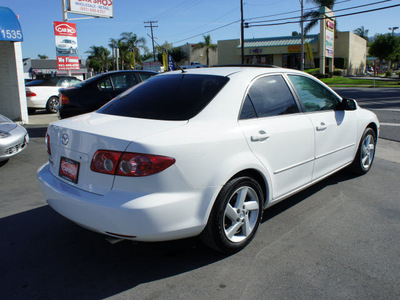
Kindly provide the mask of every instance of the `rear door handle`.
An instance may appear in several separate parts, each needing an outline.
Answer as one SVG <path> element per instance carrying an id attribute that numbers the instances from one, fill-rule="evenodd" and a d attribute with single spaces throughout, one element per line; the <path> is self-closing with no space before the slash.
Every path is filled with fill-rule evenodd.
<path id="1" fill-rule="evenodd" d="M 319 126 L 316 127 L 316 130 L 319 131 L 323 131 L 327 129 L 327 125 L 323 122 L 321 122 Z"/>
<path id="2" fill-rule="evenodd" d="M 255 142 L 257 141 L 261 142 L 264 141 L 269 138 L 269 136 L 264 130 L 260 130 L 256 135 L 252 135 L 251 137 L 251 141 Z"/>

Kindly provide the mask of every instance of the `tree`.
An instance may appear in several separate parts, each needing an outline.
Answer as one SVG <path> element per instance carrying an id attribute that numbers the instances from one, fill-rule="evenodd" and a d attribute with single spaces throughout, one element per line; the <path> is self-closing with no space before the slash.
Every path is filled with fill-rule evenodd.
<path id="1" fill-rule="evenodd" d="M 48 59 L 48 56 L 44 54 L 38 54 L 38 58 L 41 59 Z"/>
<path id="2" fill-rule="evenodd" d="M 376 36 L 375 40 L 371 45 L 369 49 L 369 53 L 370 55 L 378 57 L 381 61 L 386 60 L 396 59 L 400 51 L 400 38 L 389 34 L 384 34 L 386 35 L 381 34 L 381 35 Z"/>
<path id="3" fill-rule="evenodd" d="M 319 7 L 318 10 L 312 10 L 304 14 L 303 17 L 304 21 L 306 21 L 310 18 L 310 21 L 306 26 L 304 29 L 305 34 L 309 31 L 318 23 L 320 14 L 320 8 L 325 6 L 332 10 L 336 0 L 307 0 L 307 2 L 311 2 L 315 4 Z"/>
<path id="4" fill-rule="evenodd" d="M 177 47 L 171 50 L 170 55 L 171 55 L 173 60 L 177 63 L 185 59 L 186 58 L 186 54 L 185 53 L 181 48 Z"/>
<path id="5" fill-rule="evenodd" d="M 144 50 L 144 51 L 148 51 L 148 50 L 145 45 L 146 42 L 144 37 L 138 38 L 137 35 L 131 32 L 124 32 L 120 35 L 121 37 L 119 41 L 123 42 L 127 47 L 127 49 L 126 58 L 130 59 L 132 62 L 132 57 L 135 61 L 140 62 L 141 60 L 140 48 Z M 133 55 L 134 56 L 128 53 L 132 51 Z"/>
<path id="6" fill-rule="evenodd" d="M 209 66 L 209 50 L 215 50 L 217 49 L 217 45 L 211 43 L 211 39 L 210 35 L 203 35 L 204 41 L 197 44 L 194 48 L 195 49 L 201 49 L 205 48 L 206 55 L 207 61 L 207 66 Z"/>
<path id="7" fill-rule="evenodd" d="M 96 73 L 97 72 L 100 72 L 107 71 L 109 62 L 108 58 L 110 54 L 109 50 L 102 46 L 94 46 L 94 45 L 89 48 L 90 50 L 84 52 L 89 54 L 88 59 L 89 63 L 89 67 L 94 69 Z"/>
<path id="8" fill-rule="evenodd" d="M 368 42 L 368 34 L 369 30 L 364 28 L 364 26 L 362 26 L 358 28 L 353 31 L 355 34 L 363 38 Z"/>

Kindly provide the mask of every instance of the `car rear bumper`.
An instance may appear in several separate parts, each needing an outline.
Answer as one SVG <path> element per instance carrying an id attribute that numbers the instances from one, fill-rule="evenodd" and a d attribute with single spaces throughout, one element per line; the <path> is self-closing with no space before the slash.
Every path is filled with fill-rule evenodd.
<path id="1" fill-rule="evenodd" d="M 49 205 L 60 214 L 85 228 L 108 235 L 141 241 L 161 241 L 178 239 L 199 235 L 204 228 L 207 220 L 206 214 L 209 210 L 209 205 L 204 205 L 204 195 L 211 195 L 215 193 L 215 188 L 208 188 L 203 190 L 195 189 L 186 192 L 172 193 L 138 194 L 131 192 L 118 191 L 112 190 L 104 195 L 95 194 L 77 188 L 58 179 L 51 174 L 48 162 L 37 171 L 41 190 L 45 196 Z"/>

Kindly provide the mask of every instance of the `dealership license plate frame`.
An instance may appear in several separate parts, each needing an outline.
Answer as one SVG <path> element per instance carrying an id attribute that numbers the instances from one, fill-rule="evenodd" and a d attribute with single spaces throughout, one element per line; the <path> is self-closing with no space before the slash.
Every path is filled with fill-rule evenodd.
<path id="1" fill-rule="evenodd" d="M 71 182 L 76 184 L 78 183 L 79 173 L 80 163 L 74 160 L 65 157 L 61 157 L 60 161 L 59 172 L 59 176 Z M 68 164 L 72 167 L 71 168 L 69 172 L 65 171 L 62 167 L 64 164 Z"/>

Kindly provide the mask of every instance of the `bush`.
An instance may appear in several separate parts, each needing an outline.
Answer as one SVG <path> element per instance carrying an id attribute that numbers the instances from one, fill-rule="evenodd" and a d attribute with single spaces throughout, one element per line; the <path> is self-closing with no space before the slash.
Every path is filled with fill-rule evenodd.
<path id="1" fill-rule="evenodd" d="M 385 72 L 385 77 L 391 77 L 393 74 L 393 72 L 389 70 Z"/>
<path id="2" fill-rule="evenodd" d="M 400 77 L 400 71 L 396 73 L 398 74 L 397 75 Z"/>
<path id="3" fill-rule="evenodd" d="M 334 76 L 342 76 L 342 72 L 343 74 L 342 70 L 335 70 L 333 73 Z"/>

